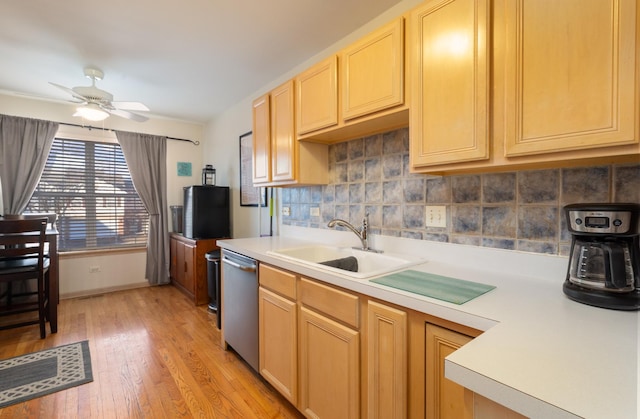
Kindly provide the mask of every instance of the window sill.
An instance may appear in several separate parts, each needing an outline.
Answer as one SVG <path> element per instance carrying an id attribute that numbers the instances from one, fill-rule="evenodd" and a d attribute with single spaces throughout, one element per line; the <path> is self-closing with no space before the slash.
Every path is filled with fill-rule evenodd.
<path id="1" fill-rule="evenodd" d="M 141 247 L 112 248 L 97 249 L 76 251 L 71 251 L 59 252 L 59 258 L 62 259 L 80 257 L 93 256 L 110 255 L 121 254 L 142 253 L 147 251 L 146 245 Z"/>

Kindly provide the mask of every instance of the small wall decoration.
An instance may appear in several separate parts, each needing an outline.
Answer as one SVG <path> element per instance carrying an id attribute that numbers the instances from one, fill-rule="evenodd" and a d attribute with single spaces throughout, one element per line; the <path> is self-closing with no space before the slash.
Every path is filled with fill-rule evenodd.
<path id="1" fill-rule="evenodd" d="M 240 142 L 240 206 L 266 206 L 267 188 L 261 193 L 261 188 L 257 188 L 253 186 L 253 173 L 252 158 L 253 146 L 252 131 L 239 136 Z"/>
<path id="2" fill-rule="evenodd" d="M 192 176 L 192 164 L 189 162 L 177 162 L 177 176 L 188 176 L 188 177 Z"/>

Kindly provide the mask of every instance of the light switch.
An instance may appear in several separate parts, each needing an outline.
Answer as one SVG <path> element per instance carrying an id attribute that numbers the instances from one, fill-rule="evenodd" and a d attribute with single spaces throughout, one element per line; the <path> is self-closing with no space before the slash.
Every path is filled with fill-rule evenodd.
<path id="1" fill-rule="evenodd" d="M 426 211 L 425 225 L 428 227 L 441 227 L 443 228 L 447 226 L 446 206 L 426 206 Z"/>

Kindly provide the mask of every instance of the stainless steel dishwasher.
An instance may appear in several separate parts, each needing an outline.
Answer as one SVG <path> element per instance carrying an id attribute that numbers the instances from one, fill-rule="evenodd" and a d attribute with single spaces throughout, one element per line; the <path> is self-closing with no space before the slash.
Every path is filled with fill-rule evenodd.
<path id="1" fill-rule="evenodd" d="M 224 311 L 223 320 L 223 326 L 225 342 L 235 350 L 255 371 L 259 371 L 258 310 L 258 282 L 256 261 L 243 255 L 226 250 L 222 251 L 223 306 Z"/>

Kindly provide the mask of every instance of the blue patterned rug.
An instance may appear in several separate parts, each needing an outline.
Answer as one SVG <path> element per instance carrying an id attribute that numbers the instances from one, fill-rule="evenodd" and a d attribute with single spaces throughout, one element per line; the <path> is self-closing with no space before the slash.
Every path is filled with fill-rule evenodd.
<path id="1" fill-rule="evenodd" d="M 0 408 L 28 400 L 93 381 L 88 340 L 66 345 L 15 357 L 0 361 Z"/>

